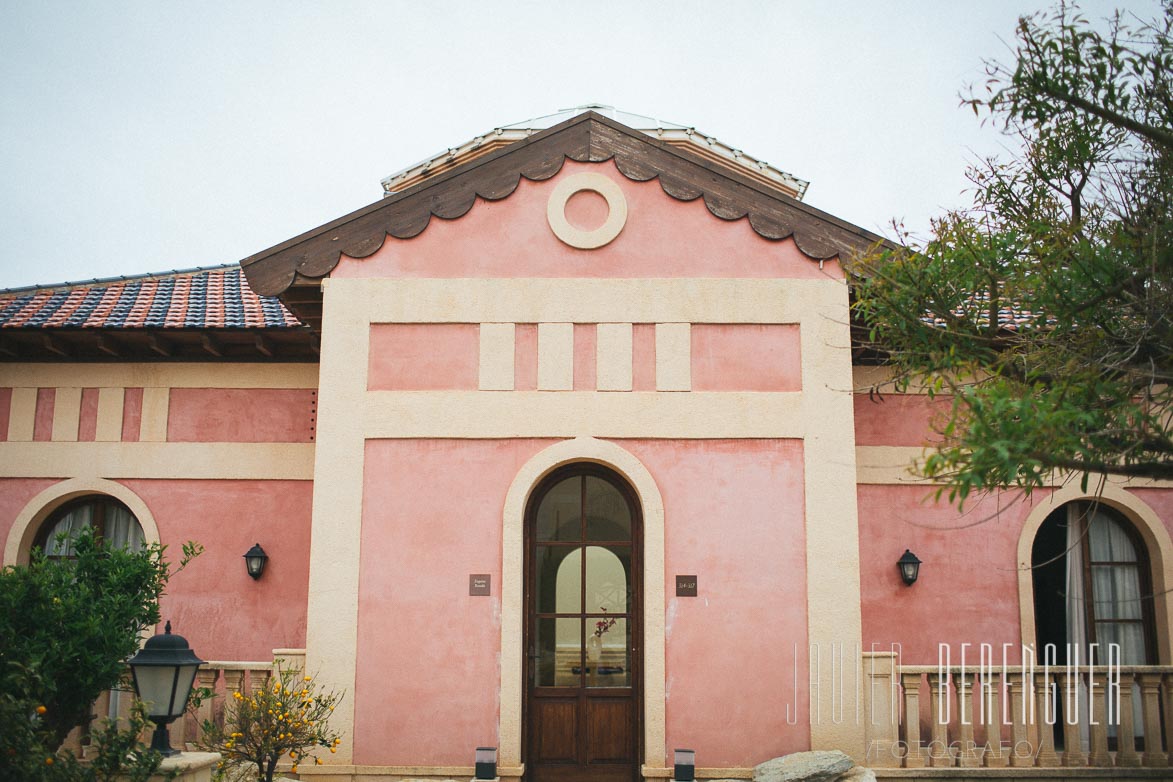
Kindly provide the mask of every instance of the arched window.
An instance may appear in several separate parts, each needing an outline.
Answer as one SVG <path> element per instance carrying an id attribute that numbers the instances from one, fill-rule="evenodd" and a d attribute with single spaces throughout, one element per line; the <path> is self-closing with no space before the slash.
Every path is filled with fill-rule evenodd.
<path id="1" fill-rule="evenodd" d="M 71 540 L 82 528 L 93 527 L 107 545 L 138 551 L 144 547 L 143 529 L 131 511 L 120 501 L 107 495 L 89 495 L 69 502 L 54 511 L 41 525 L 34 540 L 34 546 L 44 549 L 49 557 L 70 557 L 73 553 Z M 58 538 L 63 534 L 67 537 L 64 541 Z"/>
<path id="2" fill-rule="evenodd" d="M 1073 502 L 1048 515 L 1035 538 L 1032 554 L 1037 641 L 1040 650 L 1053 643 L 1058 651 L 1057 663 L 1067 662 L 1067 649 L 1079 649 L 1079 664 L 1086 664 L 1091 644 L 1098 644 L 1096 663 L 1106 662 L 1108 644 L 1119 644 L 1121 665 L 1157 664 L 1151 566 L 1145 545 L 1133 526 L 1116 511 L 1095 502 Z"/>

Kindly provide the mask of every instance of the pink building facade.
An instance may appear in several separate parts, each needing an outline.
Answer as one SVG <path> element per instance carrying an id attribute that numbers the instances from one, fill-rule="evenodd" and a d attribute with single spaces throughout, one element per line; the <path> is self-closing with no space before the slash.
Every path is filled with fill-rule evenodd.
<path id="1" fill-rule="evenodd" d="M 334 720 L 347 739 L 326 765 L 302 774 L 332 779 L 452 779 L 470 776 L 474 747 L 497 746 L 501 778 L 539 780 L 671 778 L 673 748 L 695 748 L 700 777 L 745 778 L 758 762 L 794 751 L 837 748 L 891 776 L 922 767 L 947 778 L 969 767 L 1018 767 L 1025 776 L 1051 764 L 1157 768 L 1168 764 L 1170 628 L 1173 486 L 1109 481 L 1086 492 L 1064 476 L 1030 498 L 994 494 L 957 511 L 907 471 L 932 438 L 935 407 L 919 394 L 868 396 L 885 371 L 853 360 L 849 283 L 839 263 L 878 238 L 801 202 L 801 183 L 684 133 L 651 134 L 590 111 L 520 139 L 486 137 L 390 183 L 384 200 L 226 268 L 4 294 L 0 306 L 0 532 L 5 564 L 20 563 L 64 516 L 105 503 L 132 513 L 146 541 L 200 541 L 207 551 L 174 581 L 162 611 L 211 665 L 208 682 L 221 689 L 277 655 L 300 662 L 324 684 L 347 692 Z M 1009 713 L 1040 691 L 1022 648 L 1048 642 L 1122 649 L 1129 727 L 1054 729 L 1042 719 Z M 270 557 L 262 579 L 249 579 L 240 556 L 258 541 Z M 907 548 L 924 561 L 915 585 L 904 584 L 895 562 Z M 1008 714 L 975 716 L 983 684 Z M 1058 552 L 1061 576 L 1042 575 L 1049 546 Z M 1100 669 L 1074 670 L 1094 694 Z M 934 718 L 942 702 L 962 712 Z"/>

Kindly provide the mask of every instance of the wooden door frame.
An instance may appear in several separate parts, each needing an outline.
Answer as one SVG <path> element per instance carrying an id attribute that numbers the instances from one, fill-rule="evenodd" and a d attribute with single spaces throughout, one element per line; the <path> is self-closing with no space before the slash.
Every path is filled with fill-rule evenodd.
<path id="1" fill-rule="evenodd" d="M 582 476 L 600 477 L 616 488 L 626 500 L 632 512 L 632 559 L 631 563 L 632 597 L 630 616 L 635 620 L 628 629 L 631 644 L 630 657 L 633 720 L 633 780 L 641 780 L 646 753 L 643 723 L 645 716 L 645 674 L 644 669 L 645 623 L 644 568 L 644 534 L 645 516 L 639 492 L 629 479 L 611 466 L 594 461 L 582 460 L 564 463 L 544 474 L 527 497 L 522 518 L 523 568 L 522 603 L 522 701 L 520 731 L 522 762 L 529 773 L 530 705 L 534 661 L 530 652 L 534 629 L 533 624 L 534 554 L 537 510 L 541 500 L 554 485 L 568 478 Z"/>

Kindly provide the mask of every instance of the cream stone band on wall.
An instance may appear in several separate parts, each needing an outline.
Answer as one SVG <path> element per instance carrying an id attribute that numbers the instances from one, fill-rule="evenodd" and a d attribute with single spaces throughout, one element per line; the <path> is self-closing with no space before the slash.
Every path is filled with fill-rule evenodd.
<path id="1" fill-rule="evenodd" d="M 595 249 L 603 246 L 615 239 L 625 226 L 627 215 L 627 204 L 621 189 L 614 181 L 603 175 L 595 172 L 582 172 L 561 180 L 550 195 L 547 206 L 547 218 L 552 231 L 565 244 L 580 249 Z M 571 197 L 581 191 L 591 191 L 599 194 L 607 201 L 608 215 L 601 227 L 591 230 L 582 230 L 571 225 L 565 216 L 565 207 Z"/>

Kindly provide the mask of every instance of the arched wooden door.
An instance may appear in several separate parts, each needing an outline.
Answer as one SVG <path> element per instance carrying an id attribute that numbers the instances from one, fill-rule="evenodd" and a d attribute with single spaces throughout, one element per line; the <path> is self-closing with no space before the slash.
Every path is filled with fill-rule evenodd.
<path id="1" fill-rule="evenodd" d="M 642 709 L 641 514 L 633 489 L 616 474 L 596 464 L 576 464 L 559 469 L 542 481 L 532 496 L 526 514 L 526 601 L 525 646 L 527 650 L 525 719 L 526 775 L 528 782 L 635 782 L 639 779 L 640 729 Z"/>

